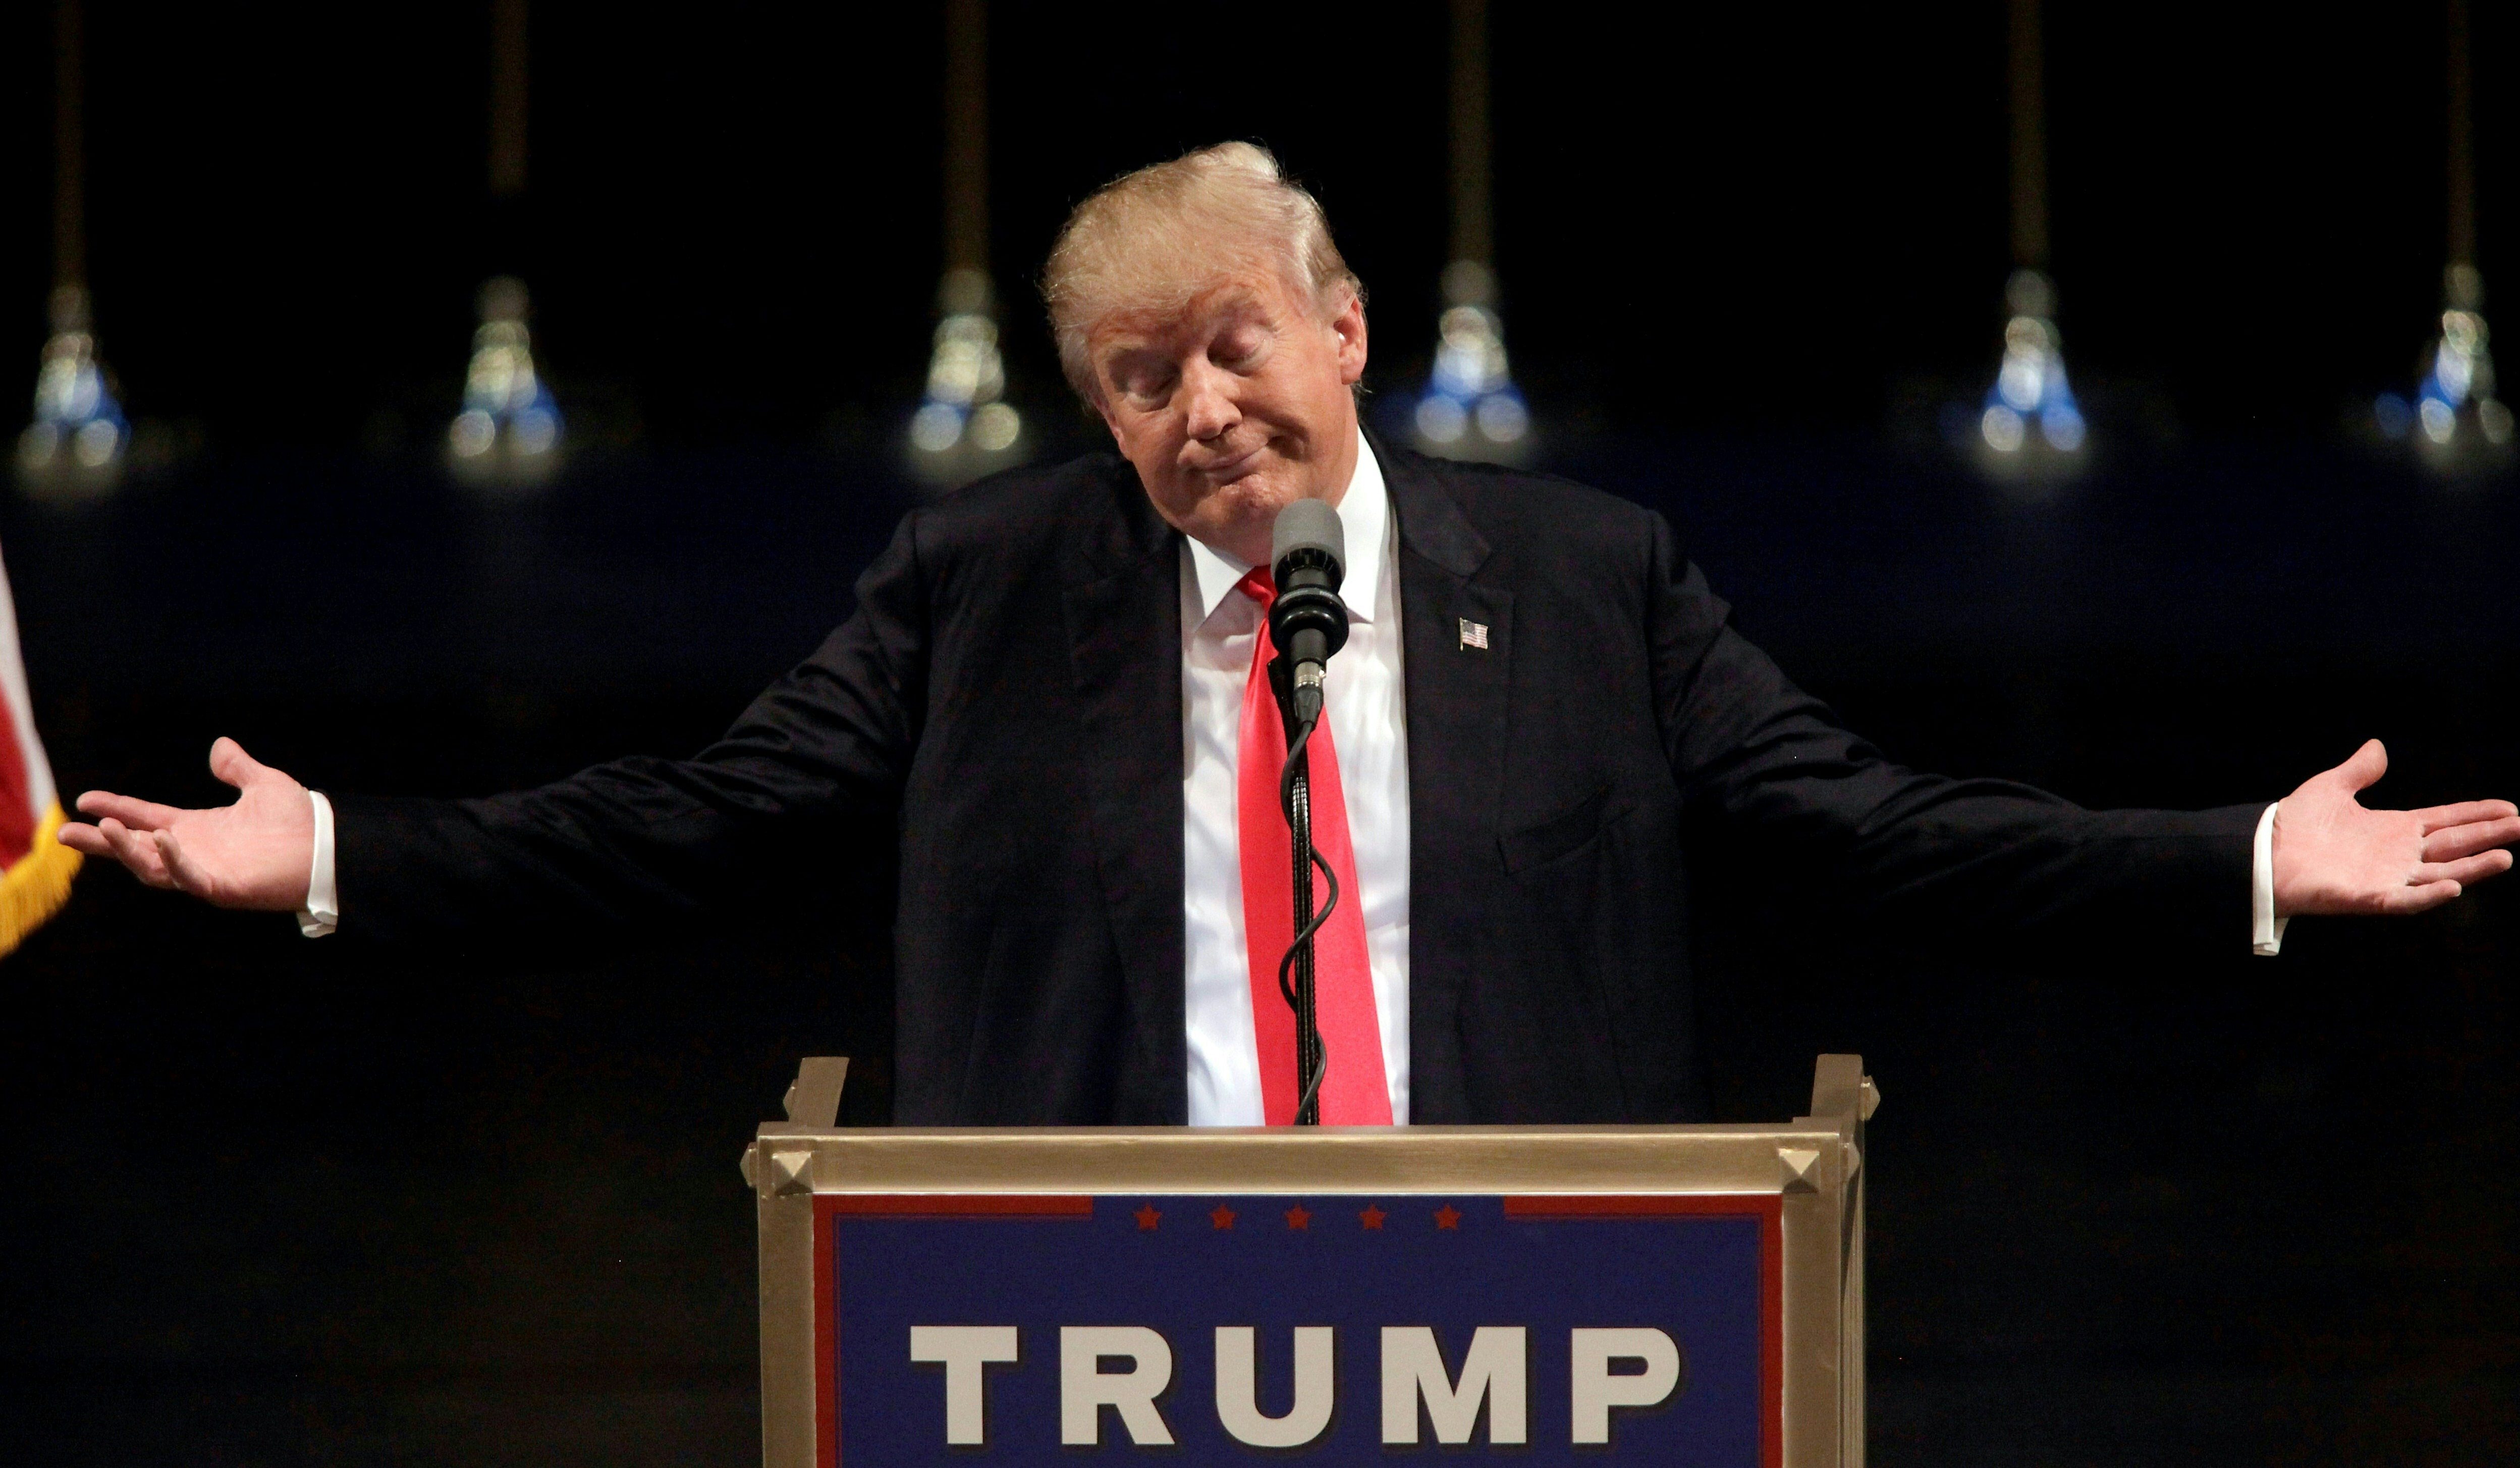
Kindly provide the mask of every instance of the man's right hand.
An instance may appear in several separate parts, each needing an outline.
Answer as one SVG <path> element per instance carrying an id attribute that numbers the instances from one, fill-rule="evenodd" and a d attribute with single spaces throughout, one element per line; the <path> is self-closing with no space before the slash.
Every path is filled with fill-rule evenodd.
<path id="1" fill-rule="evenodd" d="M 184 810 L 93 789 L 77 797 L 76 808 L 96 823 L 65 823 L 58 836 L 62 843 L 89 855 L 118 861 L 149 886 L 182 891 L 226 908 L 295 912 L 306 906 L 313 858 L 314 817 L 309 790 L 285 773 L 257 763 L 232 738 L 216 739 L 209 754 L 210 773 L 242 793 L 233 804 L 219 809 Z"/>

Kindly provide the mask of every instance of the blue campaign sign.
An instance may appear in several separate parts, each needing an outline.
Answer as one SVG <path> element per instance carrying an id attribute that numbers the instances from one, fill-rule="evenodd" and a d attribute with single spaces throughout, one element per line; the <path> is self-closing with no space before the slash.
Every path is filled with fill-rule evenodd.
<path id="1" fill-rule="evenodd" d="M 1511 1451 L 1530 1464 L 1624 1462 L 1692 1468 L 1775 1468 L 1781 1460 L 1780 1229 L 1777 1198 L 1753 1195 L 1540 1197 L 827 1195 L 816 1199 L 820 1461 L 828 1468 L 961 1463 L 1055 1464 L 1187 1450 L 1191 1462 L 1262 1455 L 1346 1464 L 1448 1445 Z"/>

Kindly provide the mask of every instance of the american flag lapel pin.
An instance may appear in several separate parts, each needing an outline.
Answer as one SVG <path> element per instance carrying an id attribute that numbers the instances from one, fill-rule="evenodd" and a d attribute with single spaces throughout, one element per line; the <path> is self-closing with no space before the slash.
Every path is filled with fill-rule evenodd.
<path id="1" fill-rule="evenodd" d="M 1462 617 L 1459 621 L 1461 648 L 1486 650 L 1490 647 L 1488 625 Z"/>

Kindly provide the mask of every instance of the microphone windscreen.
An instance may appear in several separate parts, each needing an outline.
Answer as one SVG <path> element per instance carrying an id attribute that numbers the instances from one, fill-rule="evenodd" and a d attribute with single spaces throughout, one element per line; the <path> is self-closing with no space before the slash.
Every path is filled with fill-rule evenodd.
<path id="1" fill-rule="evenodd" d="M 1271 565 L 1274 572 L 1285 563 L 1290 553 L 1312 550 L 1326 552 L 1331 563 L 1330 584 L 1334 590 L 1343 579 L 1345 559 L 1343 526 L 1335 509 L 1316 499 L 1300 499 L 1282 509 L 1274 522 Z"/>

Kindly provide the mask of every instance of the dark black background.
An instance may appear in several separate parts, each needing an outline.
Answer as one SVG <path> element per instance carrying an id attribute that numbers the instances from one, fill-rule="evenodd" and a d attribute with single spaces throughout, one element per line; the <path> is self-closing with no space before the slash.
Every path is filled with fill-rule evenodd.
<path id="1" fill-rule="evenodd" d="M 1992 370 L 2006 256 L 2000 8 L 1670 11 L 1506 4 L 1496 14 L 1499 253 L 1510 338 L 1556 466 L 1670 512 L 1754 636 L 1904 761 L 2037 779 L 2086 802 L 2194 805 L 2272 797 L 2378 734 L 2398 760 L 2377 797 L 2403 805 L 2514 789 L 2511 484 L 2438 484 L 2347 431 L 2351 405 L 2412 380 L 2442 265 L 2442 30 L 2424 9 L 2057 4 L 2048 17 L 2059 319 L 2093 415 L 2098 470 L 2036 503 L 1982 485 L 1937 442 L 1934 414 Z M 209 801 L 201 751 L 220 732 L 318 785 L 455 793 L 546 778 L 611 752 L 693 748 L 848 608 L 848 584 L 908 501 L 895 447 L 922 371 L 937 261 L 940 17 L 931 7 L 536 7 L 531 194 L 494 212 L 481 189 L 487 17 L 479 7 L 143 7 L 91 5 L 91 269 L 104 346 L 159 459 L 103 507 L 0 509 L 40 717 L 62 781 Z M 733 1161 L 803 1052 L 870 1056 L 852 1110 L 880 1115 L 881 872 L 843 853 L 672 951 L 393 956 L 177 902 L 91 870 L 68 911 L 1 967 L 0 1450 L 26 1462 L 728 1462 L 755 1455 L 749 1208 Z M 2281 960 L 2185 953 L 2102 962 L 2073 950 L 1905 952 L 1793 905 L 1791 873 L 1715 870 L 1706 1024 L 1727 1117 L 1791 1115 L 1821 1049 L 1861 1050 L 1887 1092 L 1873 1146 L 1874 1448 L 1881 1462 L 2479 1462 L 2520 1449 L 2512 901 L 2501 887 L 2411 923 L 2299 923 Z M 1123 168 L 1227 135 L 1267 141 L 1321 193 L 1373 296 L 1377 385 L 1391 394 L 1424 356 L 1444 249 L 1442 5 L 996 9 L 992 207 L 1017 393 L 1050 437 L 1085 441 L 1023 285 L 1069 202 Z M 436 472 L 480 277 L 521 268 L 579 451 L 539 502 L 486 506 Z M 49 16 L 29 5 L 7 19 L 0 320 L 31 374 L 48 273 Z M 2490 11 L 2477 31 L 2483 266 L 2503 282 L 2509 34 Z"/>

